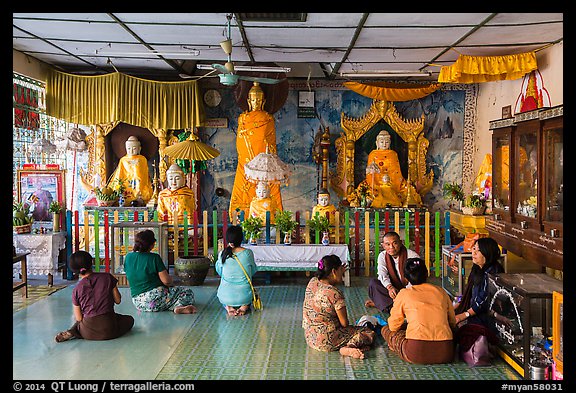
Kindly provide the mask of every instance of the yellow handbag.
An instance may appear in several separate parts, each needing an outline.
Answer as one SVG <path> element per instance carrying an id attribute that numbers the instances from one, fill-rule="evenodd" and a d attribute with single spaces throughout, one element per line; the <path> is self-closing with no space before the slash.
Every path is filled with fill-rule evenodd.
<path id="1" fill-rule="evenodd" d="M 253 295 L 253 299 L 252 303 L 255 310 L 262 310 L 263 307 L 262 302 L 260 296 L 256 290 L 253 286 L 251 280 L 243 266 L 235 254 L 233 254 L 233 256 L 237 261 L 239 265 L 244 273 L 252 290 Z"/>

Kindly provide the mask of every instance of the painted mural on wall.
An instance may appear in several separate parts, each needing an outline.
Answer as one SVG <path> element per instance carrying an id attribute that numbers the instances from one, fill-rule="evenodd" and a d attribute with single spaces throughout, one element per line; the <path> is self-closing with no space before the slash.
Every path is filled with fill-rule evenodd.
<path id="1" fill-rule="evenodd" d="M 310 211 L 316 203 L 316 196 L 321 180 L 321 167 L 313 161 L 314 138 L 325 127 L 329 127 L 331 136 L 330 157 L 330 173 L 336 170 L 336 153 L 333 143 L 340 134 L 341 113 L 354 117 L 361 117 L 369 108 L 373 100 L 346 89 L 315 89 L 316 109 L 318 116 L 314 118 L 298 118 L 298 90 L 291 89 L 285 104 L 275 115 L 278 155 L 285 162 L 289 164 L 293 172 L 288 186 L 283 185 L 281 189 L 284 209 L 294 211 Z M 425 136 L 430 142 L 427 158 L 427 165 L 434 173 L 434 185 L 423 201 L 431 211 L 444 210 L 448 207 L 442 196 L 442 186 L 445 182 L 462 181 L 462 157 L 465 103 L 465 92 L 460 90 L 440 90 L 424 98 L 404 103 L 395 103 L 398 112 L 406 119 L 415 118 L 425 114 Z M 202 208 L 210 210 L 215 207 L 219 212 L 228 209 L 237 163 L 236 142 L 237 119 L 242 110 L 234 103 L 233 90 L 223 90 L 221 104 L 215 108 L 206 108 L 207 118 L 228 118 L 228 128 L 201 128 L 202 140 L 221 151 L 220 156 L 207 163 L 208 169 L 202 179 Z M 359 182 L 366 176 L 364 171 L 368 153 L 375 148 L 375 137 L 382 128 L 392 131 L 388 124 L 377 124 L 357 142 L 355 161 L 355 181 Z M 406 150 L 400 137 L 394 134 L 392 147 L 396 150 L 403 165 L 402 172 L 407 177 Z M 332 192 L 332 202 L 337 205 L 340 199 Z M 216 188 L 221 188 L 225 191 L 220 197 L 215 193 Z"/>

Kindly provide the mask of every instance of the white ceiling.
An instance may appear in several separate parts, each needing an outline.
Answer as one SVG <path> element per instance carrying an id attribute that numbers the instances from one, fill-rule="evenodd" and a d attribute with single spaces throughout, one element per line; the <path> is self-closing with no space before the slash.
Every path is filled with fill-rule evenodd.
<path id="1" fill-rule="evenodd" d="M 437 80 L 441 65 L 450 65 L 462 54 L 476 56 L 499 56 L 533 51 L 563 40 L 563 13 L 304 13 L 305 21 L 250 21 L 241 13 L 231 13 L 232 60 L 236 65 L 271 62 L 292 68 L 287 78 L 306 78 L 341 79 L 340 72 L 375 70 L 432 71 L 429 78 L 413 77 L 409 80 Z M 68 73 L 92 75 L 118 71 L 131 75 L 156 80 L 182 80 L 178 74 L 202 75 L 209 71 L 196 69 L 196 64 L 224 63 L 227 58 L 219 43 L 227 38 L 227 13 L 13 13 L 13 48 Z M 254 15 L 280 16 L 284 13 Z"/>

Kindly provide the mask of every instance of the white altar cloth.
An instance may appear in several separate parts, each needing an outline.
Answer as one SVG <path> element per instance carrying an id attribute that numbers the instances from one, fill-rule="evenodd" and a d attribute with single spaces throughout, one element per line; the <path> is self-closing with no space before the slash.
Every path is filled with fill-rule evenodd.
<path id="1" fill-rule="evenodd" d="M 27 257 L 27 275 L 46 275 L 50 274 L 54 275 L 58 269 L 58 258 L 60 250 L 64 249 L 66 245 L 66 240 L 65 231 L 46 234 L 13 234 L 13 243 L 16 248 L 17 253 L 31 252 Z M 20 274 L 21 270 L 20 264 L 16 264 L 13 269 L 13 274 Z"/>
<path id="2" fill-rule="evenodd" d="M 243 244 L 243 247 L 250 249 L 254 252 L 255 262 L 259 271 L 316 271 L 318 262 L 322 256 L 332 254 L 336 255 L 341 259 L 344 264 L 349 264 L 350 258 L 349 250 L 347 244 L 331 244 L 326 246 L 318 244 L 293 244 L 289 245 L 279 244 L 261 244 L 255 245 Z M 349 271 L 347 270 L 344 277 L 344 282 L 345 286 L 350 286 Z"/>

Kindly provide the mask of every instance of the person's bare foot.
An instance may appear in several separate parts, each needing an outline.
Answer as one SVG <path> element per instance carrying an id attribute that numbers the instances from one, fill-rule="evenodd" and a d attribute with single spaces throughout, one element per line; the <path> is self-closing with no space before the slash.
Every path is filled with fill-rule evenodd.
<path id="1" fill-rule="evenodd" d="M 360 359 L 364 359 L 365 358 L 365 354 L 364 353 L 361 349 L 357 348 L 346 347 L 342 347 L 339 351 L 342 356 L 348 356 L 354 358 Z"/>
<path id="2" fill-rule="evenodd" d="M 228 316 L 235 316 L 236 314 L 236 309 L 234 307 L 230 306 L 225 306 L 226 311 Z"/>
<path id="3" fill-rule="evenodd" d="M 234 315 L 240 316 L 244 315 L 248 312 L 249 308 L 249 305 L 243 305 L 238 309 L 236 310 L 236 314 Z"/>
<path id="4" fill-rule="evenodd" d="M 195 306 L 193 305 L 188 305 L 186 306 L 179 306 L 175 308 L 174 309 L 174 313 L 179 314 L 191 314 L 196 313 L 197 310 Z"/>
<path id="5" fill-rule="evenodd" d="M 364 304 L 366 308 L 367 307 L 376 307 L 374 302 L 370 299 L 366 300 Z"/>
<path id="6" fill-rule="evenodd" d="M 68 331 L 63 331 L 59 333 L 55 336 L 55 341 L 58 342 L 62 342 L 67 341 L 73 338 L 74 338 L 74 336 L 71 332 L 67 330 Z"/>

